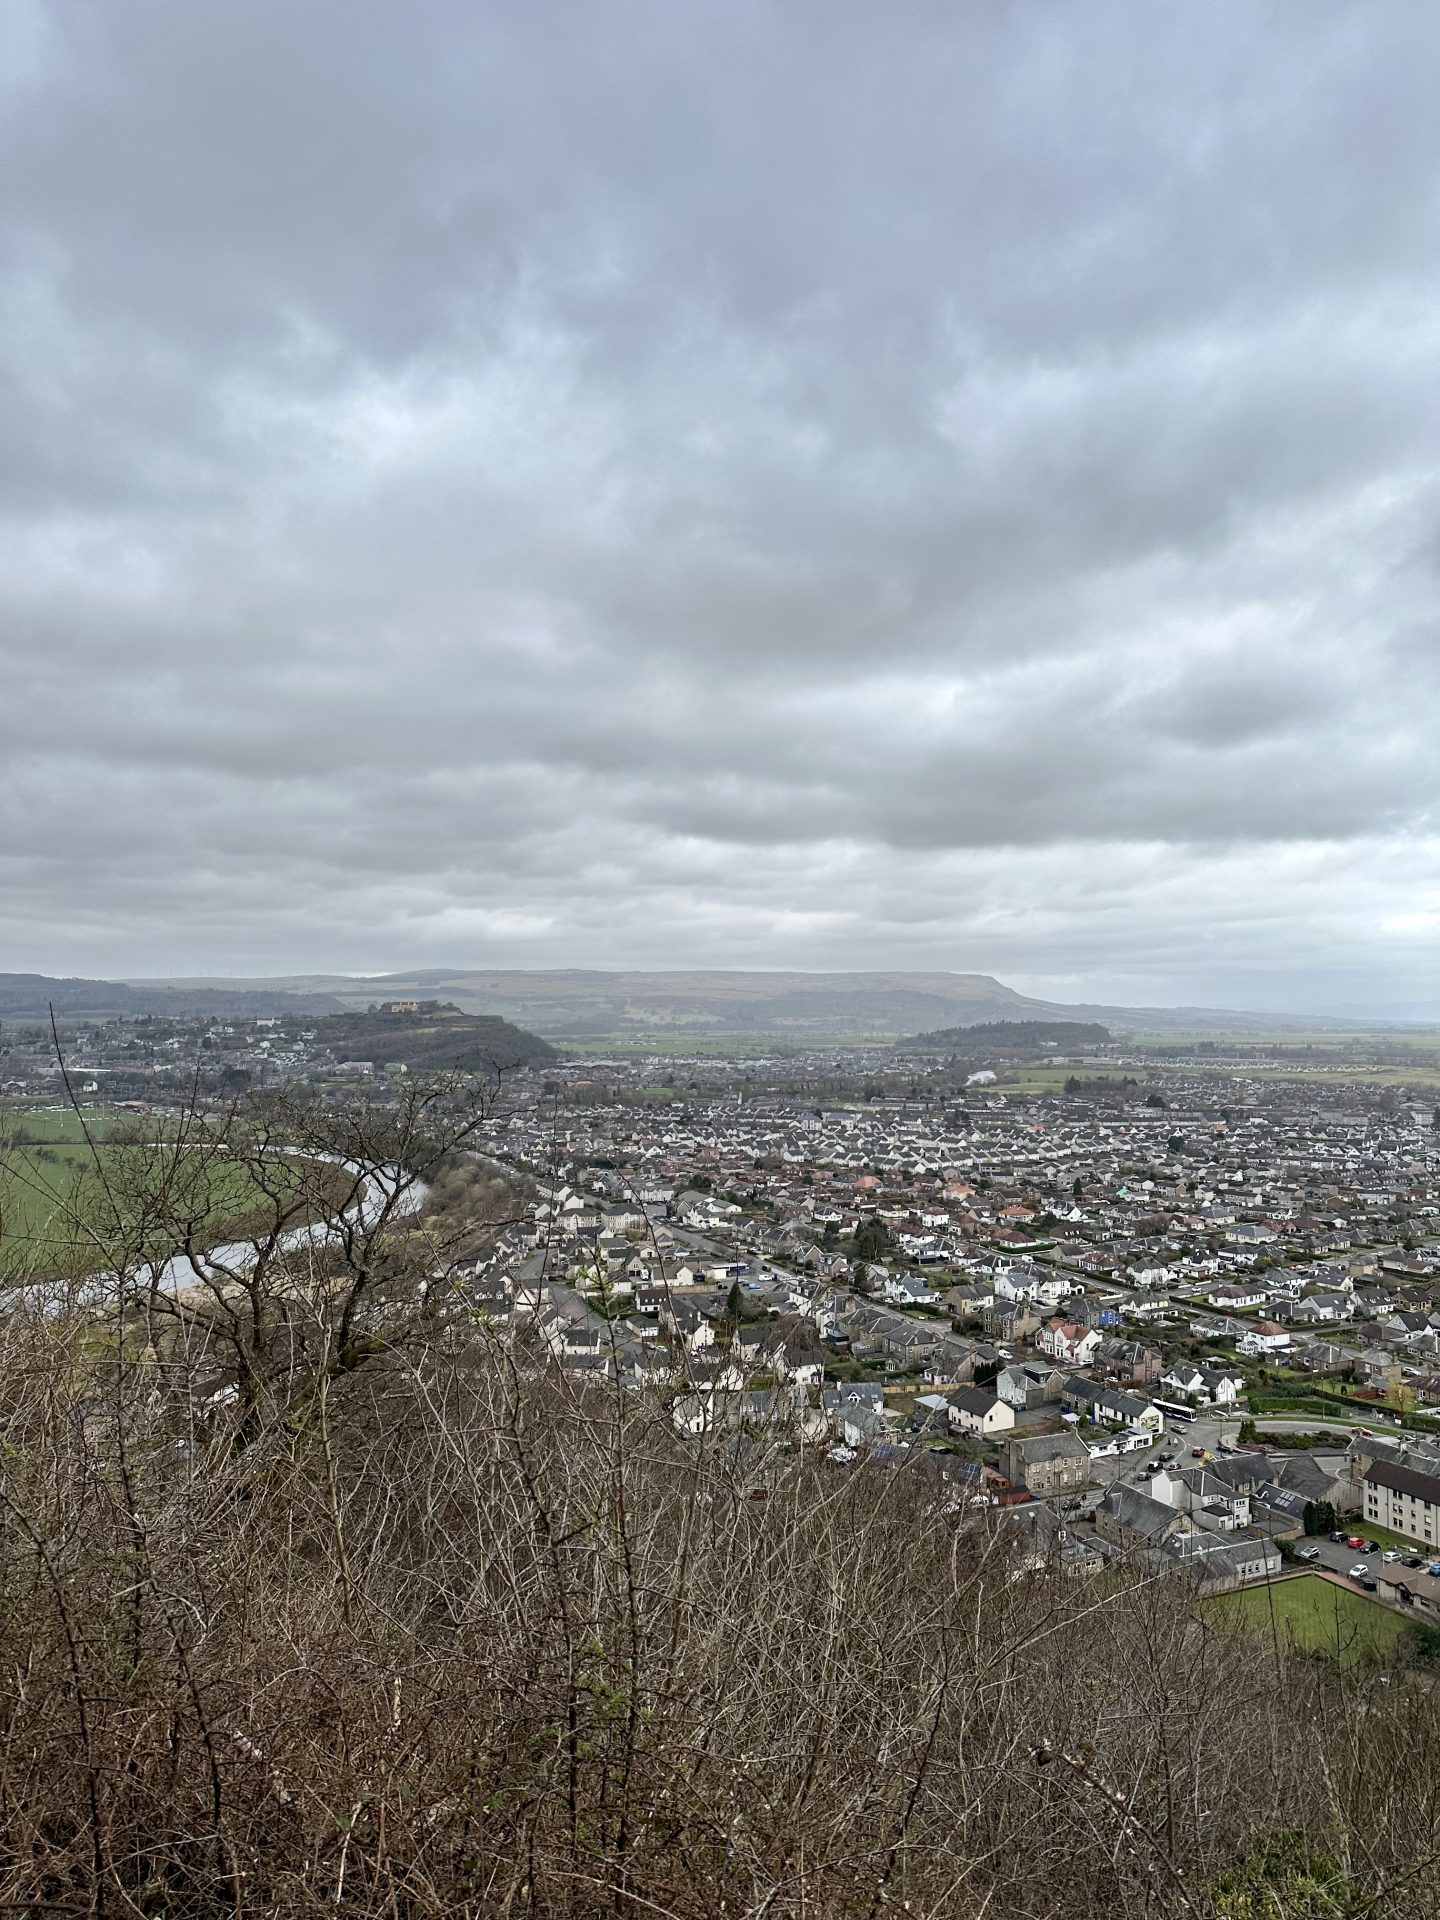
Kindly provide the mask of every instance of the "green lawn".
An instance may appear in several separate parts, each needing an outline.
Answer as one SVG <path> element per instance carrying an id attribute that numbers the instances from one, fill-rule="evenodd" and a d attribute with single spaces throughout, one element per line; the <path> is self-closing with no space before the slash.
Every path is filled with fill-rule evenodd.
<path id="1" fill-rule="evenodd" d="M 997 1069 L 997 1081 L 993 1086 L 976 1089 L 982 1093 L 1056 1095 L 1063 1093 L 1066 1080 L 1074 1076 L 1089 1081 L 1096 1087 L 1124 1085 L 1126 1078 L 1135 1083 L 1143 1077 L 1137 1069 L 1075 1066 L 1050 1067 L 1020 1063 Z"/>
<path id="2" fill-rule="evenodd" d="M 1212 1625 L 1234 1626 L 1275 1637 L 1296 1651 L 1332 1654 L 1344 1668 L 1391 1657 L 1407 1625 L 1401 1616 L 1361 1592 L 1350 1590 L 1314 1574 L 1306 1574 L 1212 1598 L 1202 1603 L 1202 1617 Z"/>
<path id="3" fill-rule="evenodd" d="M 1337 1521 L 1337 1526 L 1345 1524 L 1350 1537 L 1358 1536 L 1368 1540 L 1374 1540 L 1383 1548 L 1393 1548 L 1407 1554 L 1421 1554 L 1430 1562 L 1440 1557 L 1440 1549 L 1434 1544 L 1393 1532 L 1383 1527 L 1362 1523 L 1359 1516 L 1352 1516 L 1350 1521 Z"/>
<path id="4" fill-rule="evenodd" d="M 145 1216 L 148 1149 L 120 1138 L 126 1117 L 99 1112 L 85 1116 L 98 1149 L 94 1154 L 84 1141 L 75 1115 L 48 1111 L 0 1116 L 0 1280 L 79 1275 L 110 1264 L 111 1249 L 126 1237 L 124 1224 Z M 175 1200 L 194 1219 L 204 1221 L 203 1237 L 210 1245 L 240 1236 L 274 1206 L 242 1164 L 198 1157 L 180 1165 L 174 1177 Z M 342 1181 L 337 1170 L 277 1160 L 269 1161 L 267 1178 L 284 1206 L 296 1205 L 293 1226 L 317 1215 Z M 155 1140 L 156 1121 L 140 1120 L 137 1138 Z M 316 1204 L 300 1205 L 302 1183 L 314 1187 Z M 155 1254 L 169 1254 L 174 1243 L 152 1247 Z"/>
<path id="5" fill-rule="evenodd" d="M 154 1120 L 147 1116 L 120 1113 L 117 1109 L 85 1108 L 81 1115 L 68 1108 L 17 1110 L 0 1115 L 0 1138 L 8 1143 L 25 1144 L 31 1143 L 83 1145 L 87 1131 L 93 1140 L 103 1140 L 125 1123 L 137 1126 L 153 1126 Z"/>

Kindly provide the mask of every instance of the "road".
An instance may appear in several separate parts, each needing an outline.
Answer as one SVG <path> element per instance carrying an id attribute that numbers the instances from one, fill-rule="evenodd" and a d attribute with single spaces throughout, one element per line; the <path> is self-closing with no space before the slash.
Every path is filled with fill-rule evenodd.
<path id="1" fill-rule="evenodd" d="M 397 1221 L 418 1212 L 430 1190 L 428 1184 L 415 1178 L 396 1199 L 396 1188 L 404 1177 L 400 1169 L 388 1166 L 372 1168 L 362 1175 L 360 1167 L 337 1154 L 313 1153 L 307 1157 L 331 1162 L 361 1177 L 354 1203 L 339 1218 L 363 1229 L 373 1226 L 389 1206 L 391 1219 Z M 221 1285 L 253 1265 L 257 1255 L 253 1240 L 220 1244 L 197 1254 L 195 1263 L 180 1253 L 151 1269 L 138 1269 L 136 1279 L 168 1293 L 179 1293 L 207 1278 Z M 103 1270 L 87 1277 L 77 1288 L 61 1282 L 42 1282 L 23 1289 L 25 1299 L 98 1309 L 112 1298 L 116 1275 Z M 279 1251 L 290 1252 L 306 1246 L 319 1248 L 340 1238 L 340 1225 L 335 1219 L 316 1221 L 280 1235 L 275 1245 Z M 16 1297 L 7 1291 L 0 1294 L 0 1309 Z"/>
<path id="2" fill-rule="evenodd" d="M 1332 1434 L 1343 1440 L 1360 1431 L 1364 1423 L 1358 1418 L 1352 1422 L 1323 1418 L 1295 1418 L 1258 1416 L 1255 1421 L 1258 1434 L 1311 1433 Z M 1372 1417 L 1371 1430 L 1377 1430 Z"/>
<path id="3" fill-rule="evenodd" d="M 1135 1486 L 1144 1491 L 1162 1453 L 1175 1455 L 1174 1466 L 1182 1468 L 1197 1464 L 1192 1449 L 1201 1448 L 1218 1455 L 1222 1440 L 1233 1442 L 1238 1431 L 1240 1415 L 1212 1415 L 1199 1415 L 1193 1423 L 1168 1425 L 1154 1447 L 1119 1456 L 1102 1456 L 1092 1463 L 1093 1478 L 1105 1485 L 1121 1482 Z"/>
<path id="4" fill-rule="evenodd" d="M 1216 1452 L 1222 1442 L 1234 1443 L 1238 1436 L 1242 1416 L 1235 1414 L 1221 1414 L 1212 1410 L 1198 1413 L 1196 1419 L 1187 1425 L 1178 1422 L 1167 1426 L 1165 1439 L 1174 1447 L 1183 1448 L 1187 1454 L 1196 1447 Z"/>
<path id="5" fill-rule="evenodd" d="M 427 1184 L 415 1179 L 396 1197 L 404 1173 L 397 1167 L 372 1168 L 362 1173 L 361 1167 L 337 1154 L 317 1153 L 310 1157 L 332 1163 L 353 1175 L 358 1183 L 356 1198 L 344 1216 L 362 1230 L 375 1225 L 389 1205 L 392 1220 L 410 1216 L 420 1209 L 429 1190 Z M 198 1266 L 210 1277 L 224 1281 L 231 1273 L 246 1271 L 258 1258 L 253 1241 L 241 1241 L 214 1247 L 197 1256 Z M 287 1253 L 305 1247 L 319 1248 L 340 1239 L 340 1224 L 333 1220 L 314 1222 L 279 1236 L 277 1249 Z M 195 1284 L 202 1276 L 188 1257 L 177 1254 L 155 1271 L 155 1281 L 163 1291 L 174 1292 Z"/>

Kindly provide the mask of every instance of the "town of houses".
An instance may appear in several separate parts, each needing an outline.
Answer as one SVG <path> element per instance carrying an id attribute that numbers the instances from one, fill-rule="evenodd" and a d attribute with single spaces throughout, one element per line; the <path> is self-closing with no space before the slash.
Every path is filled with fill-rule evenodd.
<path id="1" fill-rule="evenodd" d="M 929 1473 L 947 1500 L 1008 1510 L 1037 1545 L 1082 1568 L 1117 1552 L 1154 1554 L 1220 1586 L 1272 1574 L 1323 1509 L 1414 1548 L 1375 1569 L 1405 1604 L 1440 1613 L 1440 1581 L 1424 1570 L 1440 1553 L 1440 1136 L 1429 1097 L 1309 1073 L 1291 1078 L 1243 1047 L 1230 1059 L 1172 1057 L 1158 1079 L 1138 1060 L 1120 1098 L 1080 1081 L 1064 1093 L 1004 1094 L 987 1071 L 947 1077 L 942 1066 L 870 1050 L 575 1058 L 511 1079 L 476 1147 L 530 1196 L 521 1218 L 474 1250 L 455 1286 L 458 1309 L 537 1347 L 566 1372 L 655 1391 L 679 1431 L 707 1444 L 766 1428 L 850 1471 L 871 1465 Z M 218 1063 L 314 1083 L 325 1094 L 376 1078 L 369 1062 L 338 1062 L 292 1022 L 148 1023 L 143 1048 L 123 1022 L 90 1030 L 77 1050 L 86 1089 L 164 1096 L 168 1066 L 207 1045 Z M 42 1098 L 51 1069 L 43 1035 L 10 1044 L 8 1092 Z"/>
<path id="2" fill-rule="evenodd" d="M 1085 1566 L 1116 1552 L 1151 1552 L 1223 1587 L 1270 1575 L 1305 1534 L 1307 1507 L 1381 1527 L 1415 1549 L 1376 1566 L 1404 1603 L 1440 1613 L 1440 1580 L 1424 1570 L 1440 1553 L 1440 1145 L 1429 1108 L 1362 1097 L 1354 1089 L 1169 1079 L 1163 1103 L 1007 1098 L 977 1087 L 959 1104 L 883 1093 L 825 1102 L 765 1084 L 766 1062 L 710 1070 L 681 1097 L 665 1098 L 681 1067 L 657 1061 L 570 1065 L 498 1110 L 485 1150 L 534 1181 L 535 1205 L 463 1281 L 468 1306 L 542 1341 L 560 1367 L 665 1392 L 676 1427 L 697 1438 L 774 1427 L 847 1468 L 864 1461 L 930 1472 L 955 1501 L 1013 1508 L 1035 1538 Z"/>

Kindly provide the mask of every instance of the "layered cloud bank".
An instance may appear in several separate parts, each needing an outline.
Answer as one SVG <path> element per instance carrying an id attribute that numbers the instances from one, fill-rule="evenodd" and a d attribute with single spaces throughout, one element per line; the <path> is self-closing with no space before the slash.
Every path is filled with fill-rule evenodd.
<path id="1" fill-rule="evenodd" d="M 1440 21 L 1413 5 L 1211 7 L 1191 20 L 1142 5 L 610 4 L 138 4 L 17 5 L 0 24 L 0 622 L 6 635 L 0 891 L 11 965 L 116 973 L 492 964 L 976 967 L 1063 996 L 1384 1009 L 1433 1002 L 1440 937 L 1437 283 Z"/>

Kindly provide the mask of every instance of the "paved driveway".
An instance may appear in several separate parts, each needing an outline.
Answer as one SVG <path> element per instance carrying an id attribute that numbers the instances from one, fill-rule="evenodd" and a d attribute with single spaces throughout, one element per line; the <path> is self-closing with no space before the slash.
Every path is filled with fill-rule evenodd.
<path id="1" fill-rule="evenodd" d="M 1400 1574 L 1416 1592 L 1440 1606 L 1440 1579 L 1432 1578 L 1421 1569 L 1409 1569 L 1396 1562 L 1382 1563 L 1381 1553 L 1362 1555 L 1353 1549 L 1332 1543 L 1327 1536 L 1320 1539 L 1297 1541 L 1296 1547 L 1314 1547 L 1318 1549 L 1318 1559 L 1310 1563 L 1347 1577 L 1350 1568 L 1364 1561 L 1370 1570 L 1372 1578 L 1378 1579 L 1381 1572 Z M 1425 1565 L 1430 1564 L 1438 1557 L 1433 1554 L 1425 1554 Z M 1413 1551 L 1419 1554 L 1423 1550 L 1417 1545 Z"/>

